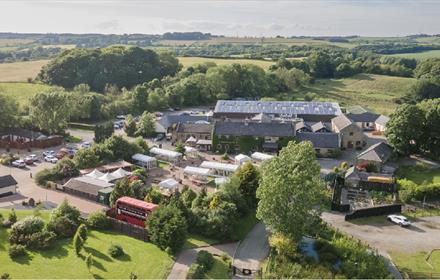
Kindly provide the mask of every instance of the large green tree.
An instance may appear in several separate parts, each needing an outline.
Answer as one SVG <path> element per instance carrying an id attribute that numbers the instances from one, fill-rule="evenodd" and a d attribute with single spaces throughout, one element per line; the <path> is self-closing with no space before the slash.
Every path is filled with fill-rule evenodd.
<path id="1" fill-rule="evenodd" d="M 419 145 L 423 142 L 422 137 L 422 133 L 424 125 L 424 120 L 423 111 L 418 106 L 414 105 L 405 104 L 398 107 L 391 117 L 387 124 L 387 128 L 385 134 L 388 142 L 396 152 L 402 155 L 408 155 L 419 151 Z"/>
<path id="2" fill-rule="evenodd" d="M 259 200 L 257 211 L 257 217 L 261 220 L 274 231 L 296 238 L 300 238 L 303 234 L 316 220 L 319 215 L 317 208 L 318 204 L 321 200 L 323 186 L 320 176 L 320 167 L 316 159 L 315 152 L 311 143 L 307 142 L 302 142 L 297 144 L 292 141 L 280 151 L 279 155 L 262 166 L 260 184 L 256 195 Z"/>
<path id="3" fill-rule="evenodd" d="M 115 185 L 109 199 L 110 200 L 110 204 L 111 206 L 115 206 L 117 200 L 123 196 L 134 197 L 134 193 L 132 188 L 130 187 L 129 182 L 127 178 L 122 178 L 124 179 L 119 180 Z"/>
<path id="4" fill-rule="evenodd" d="M 148 137 L 152 137 L 155 133 L 155 115 L 146 111 L 142 114 L 138 126 L 138 128 L 135 134 L 139 136 Z"/>
<path id="5" fill-rule="evenodd" d="M 69 119 L 70 113 L 70 109 L 66 94 L 63 92 L 54 91 L 52 92 L 44 92 L 36 94 L 31 97 L 29 104 L 29 113 L 32 123 L 38 128 L 51 134 L 62 133 L 67 126 L 67 122 Z"/>
<path id="6" fill-rule="evenodd" d="M 238 178 L 238 187 L 243 197 L 247 203 L 249 208 L 253 208 L 257 206 L 256 191 L 259 185 L 259 173 L 257 169 L 251 162 L 247 162 L 237 171 L 236 175 Z"/>
<path id="7" fill-rule="evenodd" d="M 0 94 L 0 128 L 11 127 L 13 127 L 16 123 L 16 118 L 18 114 L 18 104 L 11 98 Z"/>

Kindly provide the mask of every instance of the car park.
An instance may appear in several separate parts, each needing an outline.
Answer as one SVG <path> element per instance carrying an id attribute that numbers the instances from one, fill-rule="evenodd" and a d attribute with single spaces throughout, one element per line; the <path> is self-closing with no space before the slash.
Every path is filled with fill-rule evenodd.
<path id="1" fill-rule="evenodd" d="M 24 161 L 26 165 L 33 165 L 34 161 L 31 157 L 28 156 L 24 158 L 23 161 Z"/>
<path id="2" fill-rule="evenodd" d="M 411 222 L 405 217 L 401 215 L 388 215 L 387 218 L 389 221 L 394 223 L 403 227 L 407 227 L 411 225 Z"/>
<path id="3" fill-rule="evenodd" d="M 51 150 L 47 150 L 49 151 L 44 151 L 43 154 L 44 157 L 50 156 L 54 156 L 55 155 L 55 151 Z"/>
<path id="4" fill-rule="evenodd" d="M 44 158 L 44 159 L 46 162 L 57 163 L 58 161 L 58 160 L 55 156 L 51 155 L 49 155 Z"/>
<path id="5" fill-rule="evenodd" d="M 22 168 L 26 167 L 26 165 L 25 161 L 21 160 L 16 160 L 12 162 L 12 166 L 20 168 Z"/>

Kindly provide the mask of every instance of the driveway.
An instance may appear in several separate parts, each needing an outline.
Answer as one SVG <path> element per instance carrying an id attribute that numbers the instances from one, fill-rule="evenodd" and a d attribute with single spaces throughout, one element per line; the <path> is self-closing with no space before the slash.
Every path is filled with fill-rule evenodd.
<path id="1" fill-rule="evenodd" d="M 229 256 L 233 256 L 235 250 L 238 244 L 236 243 L 230 243 L 210 246 L 188 249 L 181 252 L 178 256 L 167 279 L 185 279 L 190 266 L 196 259 L 198 251 L 204 250 L 209 252 L 214 255 L 221 255 L 225 253 L 229 255 Z"/>
<path id="2" fill-rule="evenodd" d="M 53 167 L 53 164 L 45 162 L 40 162 L 22 169 L 8 167 L 6 166 L 0 165 L 0 175 L 5 175 L 10 174 L 15 178 L 18 183 L 17 188 L 17 194 L 1 198 L 0 199 L 0 208 L 12 208 L 19 209 L 24 207 L 20 203 L 26 199 L 32 198 L 36 201 L 44 202 L 47 208 L 52 208 L 61 203 L 66 198 L 70 203 L 78 208 L 82 213 L 90 213 L 105 208 L 103 205 L 87 200 L 67 194 L 63 192 L 46 189 L 38 186 L 30 176 L 34 176 L 39 171 L 45 168 L 49 168 Z M 41 151 L 34 151 L 33 153 L 37 154 L 41 153 Z"/>
<path id="3" fill-rule="evenodd" d="M 414 220 L 412 226 L 404 228 L 387 221 L 385 217 L 375 217 L 350 221 L 345 221 L 343 214 L 326 212 L 322 214 L 322 219 L 342 231 L 366 242 L 372 247 L 376 248 L 380 252 L 390 252 L 395 251 L 412 253 L 422 251 L 429 251 L 435 248 L 440 248 L 440 217 L 425 217 Z"/>

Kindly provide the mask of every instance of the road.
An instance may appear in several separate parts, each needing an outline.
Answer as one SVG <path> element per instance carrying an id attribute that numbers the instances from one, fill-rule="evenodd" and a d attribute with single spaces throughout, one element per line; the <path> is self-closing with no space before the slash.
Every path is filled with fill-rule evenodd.
<path id="1" fill-rule="evenodd" d="M 21 202 L 26 199 L 32 198 L 36 201 L 40 201 L 45 203 L 46 208 L 52 208 L 61 203 L 66 198 L 70 203 L 78 208 L 82 212 L 87 214 L 105 208 L 103 205 L 58 191 L 50 190 L 37 186 L 33 179 L 30 176 L 32 172 L 33 177 L 39 170 L 53 167 L 53 164 L 45 162 L 39 162 L 32 166 L 28 166 L 24 169 L 12 168 L 6 166 L 0 165 L 0 175 L 5 175 L 10 174 L 15 178 L 18 183 L 17 188 L 18 194 L 0 198 L 0 208 L 12 208 L 19 209 L 23 208 Z M 42 152 L 40 151 L 34 151 L 31 153 L 39 154 Z"/>
<path id="2" fill-rule="evenodd" d="M 231 256 L 233 255 L 238 243 L 230 243 L 218 245 L 188 249 L 181 252 L 177 258 L 167 279 L 185 279 L 190 266 L 196 259 L 198 251 L 204 250 L 209 252 L 214 255 L 218 255 L 220 256 L 225 253 Z"/>
<path id="3" fill-rule="evenodd" d="M 261 261 L 265 259 L 269 253 L 268 232 L 264 224 L 260 222 L 257 224 L 240 244 L 235 254 L 233 262 L 233 266 L 239 269 L 248 269 L 254 271 L 258 271 L 260 268 Z"/>

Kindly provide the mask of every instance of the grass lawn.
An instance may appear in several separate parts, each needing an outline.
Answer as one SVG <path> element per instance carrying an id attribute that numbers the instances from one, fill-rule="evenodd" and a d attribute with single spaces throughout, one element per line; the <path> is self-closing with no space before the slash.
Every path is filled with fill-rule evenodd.
<path id="1" fill-rule="evenodd" d="M 408 53 L 394 54 L 388 56 L 407 58 L 421 60 L 425 60 L 431 58 L 440 58 L 440 50 L 429 50 L 431 51 L 427 51 L 415 53 Z"/>
<path id="2" fill-rule="evenodd" d="M 426 183 L 426 184 L 435 183 L 440 183 L 440 168 L 423 170 L 417 168 L 411 167 L 400 167 L 398 171 L 397 175 L 402 178 L 405 178 L 412 181 L 417 184 L 421 184 Z"/>
<path id="3" fill-rule="evenodd" d="M 14 98 L 22 108 L 28 104 L 30 98 L 37 93 L 41 92 L 46 91 L 52 88 L 51 86 L 43 84 L 39 84 L 22 82 L 0 82 L 0 94 L 10 97 Z M 1 71 L 0 69 L 0 73 L 4 73 Z"/>
<path id="4" fill-rule="evenodd" d="M 36 60 L 34 61 L 17 62 L 9 63 L 0 63 L 0 82 L 10 82 L 25 81 L 29 78 L 34 79 L 40 71 L 43 66 L 47 64 L 49 60 Z"/>
<path id="5" fill-rule="evenodd" d="M 303 90 L 300 94 L 304 94 L 310 92 L 315 93 L 318 100 L 335 101 L 339 102 L 341 106 L 348 106 L 359 105 L 365 108 L 379 113 L 388 115 L 392 113 L 397 106 L 394 100 L 403 96 L 415 81 L 415 79 L 411 78 L 394 77 L 381 75 L 365 74 L 359 74 L 352 77 L 341 79 L 325 79 L 317 80 L 315 84 L 309 86 Z"/>
<path id="6" fill-rule="evenodd" d="M 169 163 L 164 161 L 159 160 L 157 161 L 158 163 L 158 167 L 160 168 L 164 168 L 170 165 Z"/>
<path id="7" fill-rule="evenodd" d="M 7 230 L 2 228 L 0 231 L 0 253 L 1 273 L 9 273 L 12 279 L 29 278 L 52 279 L 70 278 L 75 279 L 98 278 L 113 278 L 127 279 L 132 271 L 140 278 L 165 278 L 172 266 L 173 262 L 172 258 L 151 243 L 147 243 L 121 234 L 109 231 L 90 231 L 81 257 L 77 257 L 74 252 L 71 239 L 63 239 L 59 241 L 54 248 L 45 251 L 29 252 L 28 256 L 19 258 L 14 261 L 11 260 L 8 254 Z M 124 257 L 117 259 L 111 258 L 107 252 L 108 248 L 112 243 L 121 245 L 126 253 Z M 93 254 L 94 264 L 89 274 L 83 257 L 89 253 Z M 17 217 L 22 218 L 32 213 L 32 211 L 17 211 Z M 7 217 L 8 210 L 1 210 L 0 213 Z M 49 213 L 47 212 L 42 212 L 43 218 L 47 218 Z"/>
<path id="8" fill-rule="evenodd" d="M 258 222 L 258 220 L 256 217 L 256 211 L 255 209 L 251 211 L 248 214 L 243 217 L 239 219 L 238 224 L 234 230 L 233 235 L 232 235 L 234 240 L 243 240 L 252 229 Z"/>
<path id="9" fill-rule="evenodd" d="M 218 256 L 214 256 L 214 264 L 211 270 L 206 273 L 205 272 L 204 279 L 230 279 L 230 274 L 229 263 L 224 261 L 219 257 Z"/>
<path id="10" fill-rule="evenodd" d="M 204 247 L 214 244 L 218 243 L 218 240 L 205 237 L 195 234 L 188 234 L 188 236 L 183 247 L 183 249 L 189 249 L 193 248 Z"/>
<path id="11" fill-rule="evenodd" d="M 408 217 L 411 218 L 427 217 L 434 216 L 440 216 L 440 209 L 438 208 L 417 208 L 417 210 L 416 211 L 408 212 L 404 212 L 403 214 Z"/>
<path id="12" fill-rule="evenodd" d="M 392 256 L 393 261 L 399 269 L 401 271 L 409 273 L 414 272 L 421 272 L 425 273 L 426 278 L 430 278 L 429 276 L 429 272 L 440 273 L 440 251 L 434 251 L 429 259 L 429 263 L 433 266 L 434 270 L 433 271 L 427 263 L 426 264 L 425 258 L 428 252 L 407 253 L 399 252 L 390 252 L 391 258 Z"/>
<path id="13" fill-rule="evenodd" d="M 272 61 L 257 60 L 249 59 L 219 59 L 215 58 L 193 57 L 179 57 L 179 62 L 184 66 L 182 67 L 186 68 L 193 65 L 202 63 L 207 62 L 213 62 L 217 64 L 218 65 L 227 65 L 235 63 L 244 64 L 253 64 L 261 67 L 266 70 L 272 65 L 275 63 Z"/>

